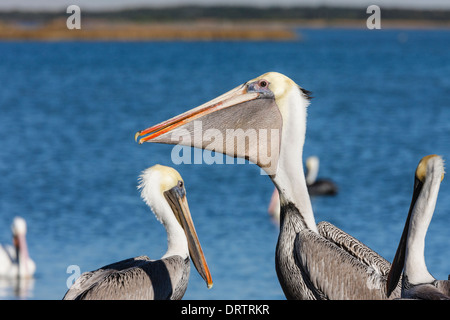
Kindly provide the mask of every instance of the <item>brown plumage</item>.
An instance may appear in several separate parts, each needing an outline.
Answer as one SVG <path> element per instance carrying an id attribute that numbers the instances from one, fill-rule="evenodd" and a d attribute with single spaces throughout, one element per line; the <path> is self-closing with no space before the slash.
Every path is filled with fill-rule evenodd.
<path id="1" fill-rule="evenodd" d="M 276 271 L 282 289 L 288 299 L 387 299 L 385 286 L 374 280 L 386 276 L 379 271 L 385 268 L 385 260 L 380 257 L 373 260 L 372 264 L 365 263 L 368 258 L 357 256 L 358 252 L 371 252 L 367 255 L 374 257 L 376 253 L 346 234 L 346 240 L 339 244 L 321 234 L 316 224 L 304 174 L 302 157 L 306 130 L 306 113 L 310 101 L 308 93 L 284 75 L 274 72 L 270 72 L 249 81 L 222 95 L 198 107 L 136 133 L 135 138 L 139 143 L 150 142 L 187 145 L 248 159 L 260 167 L 262 173 L 268 175 L 279 192 L 281 209 L 280 222 L 280 232 L 276 249 Z M 240 140 L 221 140 L 230 130 L 234 131 L 249 132 Z M 270 133 L 260 135 L 254 140 L 248 138 L 251 133 Z M 196 121 L 202 125 L 195 131 Z M 209 139 L 194 139 L 198 135 Z M 334 269 L 326 268 L 334 262 Z M 218 134 L 216 138 L 211 133 Z"/>
<path id="2" fill-rule="evenodd" d="M 196 233 L 187 203 L 184 183 L 178 172 L 172 168 L 156 165 L 142 172 L 140 185 L 142 198 L 152 209 L 157 217 L 166 228 L 168 236 L 168 249 L 165 255 L 159 260 L 152 260 L 146 256 L 141 256 L 110 264 L 91 272 L 83 273 L 75 282 L 64 296 L 63 300 L 126 300 L 130 299 L 155 300 L 179 300 L 184 296 L 188 283 L 190 271 L 190 256 L 197 270 L 207 284 L 208 288 L 212 287 L 212 279 Z"/>
<path id="3" fill-rule="evenodd" d="M 159 260 L 152 260 L 146 256 L 140 256 L 111 264 L 100 268 L 94 271 L 84 273 L 74 284 L 62 299 L 67 300 L 113 300 L 117 299 L 126 300 L 180 300 L 184 295 L 186 291 L 189 278 L 190 268 L 190 258 L 183 259 L 179 256 L 173 256 Z"/>

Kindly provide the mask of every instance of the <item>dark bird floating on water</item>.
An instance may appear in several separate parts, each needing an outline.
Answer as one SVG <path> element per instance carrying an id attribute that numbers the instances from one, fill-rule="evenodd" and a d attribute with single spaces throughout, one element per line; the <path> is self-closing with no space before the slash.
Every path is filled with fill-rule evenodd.
<path id="1" fill-rule="evenodd" d="M 319 158 L 316 156 L 311 156 L 307 158 L 306 164 L 307 170 L 306 176 L 306 180 L 309 196 L 322 195 L 334 195 L 338 193 L 338 189 L 335 183 L 329 179 L 321 178 L 317 179 L 318 175 L 319 167 Z"/>
<path id="2" fill-rule="evenodd" d="M 316 156 L 311 156 L 307 158 L 306 165 L 307 169 L 306 178 L 306 182 L 308 190 L 309 196 L 333 195 L 337 195 L 338 189 L 335 183 L 329 179 L 317 179 L 319 168 L 319 158 Z M 268 208 L 268 213 L 272 216 L 274 220 L 279 221 L 280 211 L 280 205 L 279 196 L 277 188 L 274 188 Z"/>

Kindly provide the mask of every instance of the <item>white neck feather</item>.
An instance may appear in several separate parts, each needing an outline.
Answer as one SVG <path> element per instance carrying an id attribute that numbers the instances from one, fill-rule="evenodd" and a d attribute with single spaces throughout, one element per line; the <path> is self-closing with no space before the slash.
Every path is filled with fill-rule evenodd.
<path id="1" fill-rule="evenodd" d="M 408 277 L 409 282 L 413 284 L 429 283 L 435 280 L 426 267 L 424 254 L 425 246 L 425 237 L 434 212 L 440 186 L 441 178 L 443 171 L 443 165 L 440 169 L 434 170 L 427 178 L 413 210 L 409 226 L 408 237 L 406 247 L 404 274 Z"/>
<path id="2" fill-rule="evenodd" d="M 305 139 L 306 129 L 306 111 L 309 103 L 301 94 L 298 88 L 294 87 L 286 96 L 280 104 L 286 107 L 280 111 L 283 113 L 283 123 L 282 142 L 280 148 L 280 156 L 278 162 L 278 169 L 273 181 L 278 189 L 280 196 L 280 204 L 282 205 L 290 202 L 294 204 L 299 210 L 307 227 L 312 230 L 317 232 L 317 229 L 304 174 L 303 163 L 303 147 Z"/>
<path id="3" fill-rule="evenodd" d="M 167 251 L 162 258 L 164 258 L 175 255 L 179 255 L 184 259 L 189 256 L 189 251 L 186 236 L 183 229 L 175 217 L 171 208 L 161 191 L 159 181 L 159 172 L 152 172 L 151 175 L 144 172 L 141 183 L 139 187 L 142 188 L 141 192 L 141 196 L 154 213 L 157 219 L 162 223 L 166 230 L 168 239 L 168 247 Z"/>

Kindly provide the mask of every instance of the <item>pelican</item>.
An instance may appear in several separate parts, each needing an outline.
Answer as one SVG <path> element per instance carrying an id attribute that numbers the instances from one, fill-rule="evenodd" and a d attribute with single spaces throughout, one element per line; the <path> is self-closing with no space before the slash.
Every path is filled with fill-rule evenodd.
<path id="1" fill-rule="evenodd" d="M 324 195 L 334 195 L 337 193 L 338 189 L 334 182 L 328 179 L 317 179 L 319 168 L 319 164 L 320 162 L 318 156 L 311 156 L 307 158 L 306 163 L 307 172 L 306 175 L 306 181 L 308 192 L 310 196 Z M 279 221 L 280 210 L 280 206 L 278 190 L 274 188 L 268 208 L 268 212 L 275 220 Z"/>
<path id="2" fill-rule="evenodd" d="M 436 280 L 429 272 L 426 266 L 424 256 L 425 236 L 433 215 L 441 182 L 444 176 L 444 163 L 442 157 L 435 155 L 430 155 L 421 159 L 416 169 L 413 195 L 405 226 L 391 268 L 388 278 L 387 286 L 388 294 L 396 287 L 403 269 L 401 298 L 410 299 L 439 300 L 450 300 L 450 280 Z"/>
<path id="3" fill-rule="evenodd" d="M 152 260 L 146 256 L 141 256 L 128 259 L 108 265 L 91 272 L 83 273 L 74 283 L 64 296 L 63 300 L 113 300 L 117 299 L 152 300 L 180 300 L 184 295 L 187 288 L 190 272 L 190 257 L 192 257 L 195 267 L 207 284 L 208 289 L 212 287 L 213 282 L 201 247 L 196 232 L 189 209 L 183 180 L 178 172 L 173 168 L 160 165 L 156 165 L 144 171 L 140 177 L 140 183 L 138 187 L 141 191 L 141 196 L 145 202 L 152 210 L 157 218 L 165 227 L 168 237 L 168 250 L 160 260 Z"/>
<path id="4" fill-rule="evenodd" d="M 308 191 L 311 196 L 318 195 L 335 195 L 338 190 L 336 185 L 329 179 L 321 178 L 317 179 L 319 168 L 319 164 L 320 162 L 318 156 L 311 156 L 307 158 L 306 163 L 307 171 L 306 176 L 306 180 Z"/>
<path id="5" fill-rule="evenodd" d="M 206 103 L 182 114 L 136 133 L 135 138 L 139 143 L 150 142 L 186 145 L 222 153 L 234 157 L 244 158 L 258 165 L 264 174 L 268 174 L 279 193 L 281 209 L 280 220 L 280 231 L 276 248 L 275 263 L 278 279 L 287 299 L 387 299 L 385 284 L 390 263 L 359 241 L 327 222 L 323 222 L 316 225 L 304 173 L 302 158 L 306 129 L 306 113 L 310 98 L 310 92 L 302 88 L 289 78 L 279 73 L 270 72 L 249 81 Z"/>
<path id="6" fill-rule="evenodd" d="M 19 216 L 15 217 L 11 226 L 13 237 L 13 246 L 7 245 L 0 245 L 0 277 L 13 278 L 30 278 L 34 275 L 36 268 L 34 261 L 29 257 L 26 238 L 27 227 L 25 219 Z"/>

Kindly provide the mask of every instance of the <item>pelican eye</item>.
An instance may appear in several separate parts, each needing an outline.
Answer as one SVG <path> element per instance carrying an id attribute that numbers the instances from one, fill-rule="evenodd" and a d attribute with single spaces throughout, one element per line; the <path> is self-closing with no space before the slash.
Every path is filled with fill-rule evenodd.
<path id="1" fill-rule="evenodd" d="M 178 181 L 178 186 L 179 188 L 183 188 L 183 184 L 184 186 L 183 181 L 179 180 L 181 181 Z"/>
<path id="2" fill-rule="evenodd" d="M 269 83 L 265 80 L 260 80 L 258 84 L 261 88 L 265 88 L 268 87 Z"/>

